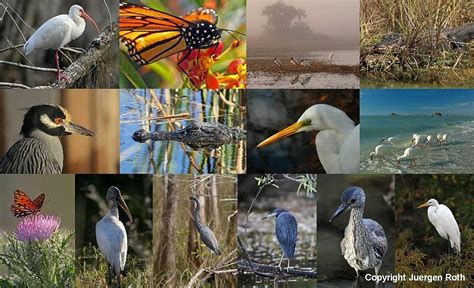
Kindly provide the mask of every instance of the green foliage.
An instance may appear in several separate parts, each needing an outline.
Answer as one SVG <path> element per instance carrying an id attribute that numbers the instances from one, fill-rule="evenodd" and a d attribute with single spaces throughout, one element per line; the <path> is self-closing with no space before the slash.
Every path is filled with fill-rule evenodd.
<path id="1" fill-rule="evenodd" d="M 296 175 L 286 174 L 263 174 L 265 175 L 255 177 L 258 187 L 259 185 L 260 191 L 264 187 L 268 185 L 274 186 L 275 188 L 279 189 L 279 186 L 275 182 L 286 180 L 290 180 L 299 183 L 297 190 L 297 196 L 302 189 L 306 192 L 306 196 L 309 197 L 313 193 L 317 193 L 317 181 L 316 175 L 312 174 L 300 174 Z"/>
<path id="2" fill-rule="evenodd" d="M 81 250 L 77 258 L 77 264 L 75 283 L 76 287 L 88 288 L 105 287 L 107 286 L 107 264 L 99 249 L 94 246 L 87 246 Z M 123 287 L 153 287 L 152 282 L 152 267 L 151 263 L 139 263 L 136 257 L 127 257 L 126 268 L 125 266 L 126 276 L 121 278 Z"/>
<path id="3" fill-rule="evenodd" d="M 6 265 L 10 274 L 8 278 L 0 281 L 0 287 L 73 287 L 73 281 L 75 273 L 74 260 L 74 251 L 71 247 L 72 232 L 64 235 L 56 231 L 48 240 L 40 242 L 35 241 L 27 242 L 21 242 L 11 235 L 6 234 L 2 241 L 0 250 L 5 251 L 0 256 L 0 262 Z"/>

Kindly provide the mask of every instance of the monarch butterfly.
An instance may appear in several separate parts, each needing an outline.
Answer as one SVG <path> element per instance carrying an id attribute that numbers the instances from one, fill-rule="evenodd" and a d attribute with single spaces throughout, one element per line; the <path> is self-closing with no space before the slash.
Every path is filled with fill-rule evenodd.
<path id="1" fill-rule="evenodd" d="M 17 189 L 14 193 L 14 202 L 11 206 L 11 211 L 14 216 L 18 218 L 23 217 L 30 215 L 35 215 L 39 213 L 44 201 L 45 197 L 44 193 L 40 194 L 37 198 L 33 200 L 24 192 Z"/>
<path id="2" fill-rule="evenodd" d="M 179 68 L 184 71 L 180 65 L 194 49 L 205 49 L 217 46 L 221 37 L 222 31 L 227 31 L 216 26 L 218 19 L 217 13 L 213 9 L 205 8 L 200 8 L 192 11 L 183 17 L 179 17 L 147 7 L 120 2 L 120 12 L 119 33 L 121 41 L 127 48 L 129 56 L 137 63 L 143 65 L 151 63 L 178 53 L 186 51 L 184 56 L 178 63 Z"/>

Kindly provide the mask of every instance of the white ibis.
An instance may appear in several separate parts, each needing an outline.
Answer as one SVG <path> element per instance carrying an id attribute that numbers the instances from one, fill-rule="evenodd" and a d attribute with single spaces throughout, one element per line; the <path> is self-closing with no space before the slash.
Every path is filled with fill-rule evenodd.
<path id="1" fill-rule="evenodd" d="M 412 147 L 422 147 L 424 143 L 425 143 L 427 139 L 427 135 L 415 134 L 413 134 L 412 143 Z"/>
<path id="2" fill-rule="evenodd" d="M 346 173 L 358 173 L 360 169 L 360 155 L 359 144 L 360 126 L 355 124 L 342 110 L 326 104 L 318 104 L 312 106 L 305 111 L 296 123 L 271 136 L 258 144 L 257 148 L 262 147 L 294 134 L 305 131 L 319 131 L 315 140 L 318 157 L 326 173 L 333 173 L 337 174 Z"/>
<path id="3" fill-rule="evenodd" d="M 432 135 L 428 135 L 426 138 L 425 146 L 426 145 L 430 145 L 432 140 Z"/>
<path id="4" fill-rule="evenodd" d="M 443 144 L 447 144 L 447 140 L 448 136 L 447 134 L 443 134 L 442 136 L 441 143 Z"/>
<path id="5" fill-rule="evenodd" d="M 461 243 L 459 227 L 451 211 L 447 206 L 443 204 L 439 204 L 437 200 L 431 199 L 418 207 L 418 208 L 429 207 L 427 212 L 429 221 L 431 222 L 436 229 L 439 235 L 450 242 L 450 246 L 455 249 L 455 252 L 459 254 L 461 249 Z"/>
<path id="6" fill-rule="evenodd" d="M 279 57 L 275 57 L 273 60 L 273 61 L 278 68 L 281 68 L 281 61 Z"/>
<path id="7" fill-rule="evenodd" d="M 332 64 L 334 53 L 335 55 L 335 51 L 331 51 L 328 57 L 328 61 L 331 65 Z"/>
<path id="8" fill-rule="evenodd" d="M 373 161 L 374 157 L 378 157 L 382 160 L 386 159 L 385 158 L 385 154 L 389 153 L 392 149 L 393 147 L 390 145 L 380 144 L 375 147 L 375 151 L 370 153 L 370 160 Z"/>
<path id="9" fill-rule="evenodd" d="M 289 62 L 295 66 L 299 66 L 297 60 L 293 57 L 291 57 L 289 61 L 291 61 Z"/>
<path id="10" fill-rule="evenodd" d="M 119 189 L 112 185 L 107 192 L 106 199 L 109 209 L 107 213 L 96 225 L 96 239 L 101 252 L 105 258 L 108 265 L 108 272 L 109 286 L 112 286 L 112 275 L 115 275 L 119 287 L 121 279 L 120 276 L 125 266 L 128 248 L 127 245 L 127 234 L 124 224 L 119 219 L 119 214 L 118 205 L 122 208 L 127 215 L 130 222 L 133 222 L 132 217 Z"/>
<path id="11" fill-rule="evenodd" d="M 403 161 L 410 161 L 410 167 L 415 166 L 416 166 L 416 157 L 420 155 L 420 149 L 416 147 L 409 147 L 405 149 L 404 154 L 398 157 L 397 158 L 397 166 L 400 167 L 400 162 Z"/>
<path id="12" fill-rule="evenodd" d="M 69 8 L 69 13 L 56 16 L 48 20 L 39 27 L 27 41 L 23 48 L 27 56 L 35 50 L 48 49 L 56 49 L 55 58 L 58 74 L 58 79 L 60 78 L 59 55 L 58 56 L 59 49 L 82 35 L 85 29 L 85 22 L 84 18 L 92 22 L 99 34 L 99 28 L 89 15 L 85 13 L 83 8 L 78 5 L 74 5 Z"/>
<path id="13" fill-rule="evenodd" d="M 378 143 L 381 144 L 385 143 L 387 142 L 393 146 L 396 147 L 396 146 L 400 146 L 406 142 L 402 139 L 398 137 L 390 137 L 386 139 L 384 138 Z"/>

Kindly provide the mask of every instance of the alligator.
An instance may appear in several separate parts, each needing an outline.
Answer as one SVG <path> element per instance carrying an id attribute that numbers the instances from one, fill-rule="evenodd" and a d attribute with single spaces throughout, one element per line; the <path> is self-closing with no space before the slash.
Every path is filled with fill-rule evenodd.
<path id="1" fill-rule="evenodd" d="M 208 148 L 215 149 L 225 144 L 236 143 L 241 140 L 246 140 L 246 131 L 238 127 L 229 127 L 216 122 L 212 123 L 192 121 L 189 125 L 181 129 L 168 132 L 165 131 L 151 132 L 141 129 L 135 132 L 132 137 L 133 140 L 142 143 L 148 140 L 157 141 L 178 141 L 186 144 L 190 147 L 196 150 L 202 148 Z"/>
<path id="2" fill-rule="evenodd" d="M 474 21 L 463 25 L 459 27 L 438 29 L 431 29 L 426 33 L 416 38 L 412 43 L 416 44 L 423 43 L 423 39 L 427 37 L 433 40 L 424 43 L 439 43 L 444 50 L 451 49 L 466 48 L 468 43 L 474 39 Z M 380 53 L 384 54 L 388 52 L 392 51 L 396 48 L 400 48 L 405 45 L 406 39 L 403 34 L 396 32 L 390 32 L 382 37 L 381 41 L 375 45 L 373 51 L 376 53 Z"/>

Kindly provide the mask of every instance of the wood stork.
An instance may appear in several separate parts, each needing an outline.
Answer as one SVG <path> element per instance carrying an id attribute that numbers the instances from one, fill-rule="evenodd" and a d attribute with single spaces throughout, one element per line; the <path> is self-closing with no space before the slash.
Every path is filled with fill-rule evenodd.
<path id="1" fill-rule="evenodd" d="M 372 162 L 374 157 L 378 157 L 383 160 L 385 159 L 385 154 L 389 153 L 392 149 L 393 147 L 390 145 L 381 144 L 376 146 L 374 152 L 371 152 L 369 157 Z"/>
<path id="2" fill-rule="evenodd" d="M 318 157 L 326 173 L 358 173 L 360 169 L 360 154 L 359 145 L 360 125 L 355 126 L 354 122 L 341 110 L 332 106 L 325 104 L 316 104 L 307 109 L 298 120 L 297 122 L 264 140 L 256 148 L 260 148 L 284 138 L 303 131 L 319 131 L 315 140 Z"/>
<path id="3" fill-rule="evenodd" d="M 405 149 L 404 154 L 398 157 L 397 158 L 397 166 L 400 167 L 400 163 L 403 161 L 410 161 L 410 167 L 415 166 L 416 166 L 416 157 L 418 157 L 421 153 L 420 154 L 420 149 L 416 147 L 409 147 Z"/>
<path id="4" fill-rule="evenodd" d="M 439 235 L 450 242 L 450 247 L 455 249 L 455 252 L 459 254 L 461 249 L 461 245 L 460 232 L 459 227 L 451 211 L 447 206 L 443 204 L 439 204 L 436 199 L 431 199 L 418 207 L 418 208 L 429 207 L 427 212 L 429 221 L 431 222 L 436 229 Z"/>
<path id="5" fill-rule="evenodd" d="M 83 8 L 77 4 L 70 7 L 68 14 L 64 14 L 56 16 L 48 20 L 39 27 L 27 41 L 23 48 L 27 56 L 35 50 L 50 49 L 56 49 L 55 56 L 56 65 L 57 67 L 58 79 L 60 78 L 59 55 L 59 49 L 63 47 L 73 40 L 81 36 L 85 29 L 85 23 L 84 18 L 92 22 L 99 34 L 99 28 L 89 15 L 85 13 Z"/>
<path id="6" fill-rule="evenodd" d="M 96 238 L 98 246 L 108 265 L 108 273 L 109 285 L 112 285 L 113 274 L 115 276 L 118 284 L 120 286 L 121 279 L 120 275 L 124 269 L 126 261 L 128 247 L 127 246 L 127 234 L 124 224 L 119 219 L 119 214 L 118 205 L 122 208 L 127 215 L 128 219 L 133 222 L 132 217 L 119 189 L 112 185 L 107 192 L 106 199 L 109 209 L 107 213 L 96 225 Z"/>

